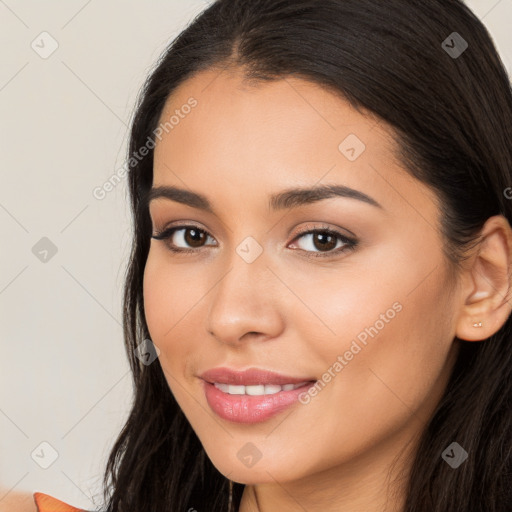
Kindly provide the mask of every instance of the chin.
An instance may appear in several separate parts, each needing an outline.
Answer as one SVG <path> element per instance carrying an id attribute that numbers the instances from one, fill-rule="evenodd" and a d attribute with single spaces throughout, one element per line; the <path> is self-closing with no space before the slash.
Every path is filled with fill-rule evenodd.
<path id="1" fill-rule="evenodd" d="M 290 468 L 294 466 L 294 462 L 281 459 L 277 456 L 270 454 L 266 457 L 263 454 L 260 459 L 255 462 L 248 459 L 244 462 L 244 452 L 240 456 L 241 461 L 234 451 L 233 456 L 229 458 L 225 457 L 225 451 L 221 457 L 211 456 L 207 454 L 217 470 L 227 478 L 237 483 L 253 485 L 257 484 L 274 483 L 278 481 L 283 483 L 301 478 L 302 475 L 296 474 L 290 471 Z"/>

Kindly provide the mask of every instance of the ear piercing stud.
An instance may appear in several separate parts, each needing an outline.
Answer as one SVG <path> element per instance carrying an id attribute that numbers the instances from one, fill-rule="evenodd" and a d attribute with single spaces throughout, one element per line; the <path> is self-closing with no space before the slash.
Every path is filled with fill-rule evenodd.
<path id="1" fill-rule="evenodd" d="M 475 323 L 474 322 L 473 327 L 477 327 L 476 328 L 482 327 L 482 322 L 477 322 L 479 323 Z"/>

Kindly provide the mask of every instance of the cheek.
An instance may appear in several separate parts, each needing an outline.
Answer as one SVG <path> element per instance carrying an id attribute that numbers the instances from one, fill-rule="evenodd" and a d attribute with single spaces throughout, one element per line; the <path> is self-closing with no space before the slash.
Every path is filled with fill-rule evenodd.
<path id="1" fill-rule="evenodd" d="M 162 339 L 168 326 L 165 320 L 173 310 L 172 298 L 173 294 L 169 293 L 172 289 L 172 283 L 162 273 L 162 268 L 157 259 L 153 257 L 151 250 L 145 267 L 143 285 L 144 308 L 146 320 L 151 337 L 154 343 L 158 344 L 158 340 Z"/>
<path id="2" fill-rule="evenodd" d="M 163 241 L 156 244 L 153 240 L 144 271 L 143 290 L 145 315 L 148 326 L 154 338 L 172 338 L 174 327 L 179 328 L 179 323 L 189 314 L 206 292 L 201 285 L 202 281 L 199 269 L 191 270 L 190 266 L 185 267 L 172 262 L 168 251 L 163 245 Z"/>
<path id="3" fill-rule="evenodd" d="M 290 435 L 300 435 L 309 430 L 316 435 L 308 441 L 311 452 L 318 451 L 322 465 L 333 464 L 375 445 L 395 432 L 403 429 L 412 432 L 424 426 L 440 398 L 452 368 L 446 363 L 453 348 L 450 312 L 450 297 L 444 290 L 438 273 L 430 283 L 426 283 L 408 296 L 410 286 L 402 289 L 397 279 L 395 287 L 386 293 L 374 294 L 372 301 L 365 301 L 374 286 L 349 288 L 346 281 L 344 291 L 331 296 L 330 300 L 317 301 L 314 307 L 332 309 L 332 327 L 337 335 L 327 339 L 314 334 L 310 320 L 303 320 L 300 328 L 307 332 L 312 362 L 321 359 L 322 363 L 315 366 L 324 374 L 319 375 L 320 389 L 305 407 L 305 415 L 297 432 L 290 430 Z M 323 438 L 333 440 L 327 450 L 322 443 Z"/>
<path id="4" fill-rule="evenodd" d="M 203 289 L 201 285 L 205 280 L 200 278 L 199 272 L 184 272 L 179 266 L 169 263 L 169 257 L 161 247 L 153 247 L 148 256 L 144 273 L 143 290 L 145 318 L 152 341 L 160 350 L 159 361 L 169 388 L 180 408 L 193 426 L 200 425 L 209 419 L 204 413 L 203 407 L 196 410 L 198 400 L 191 400 L 191 395 L 201 391 L 194 375 L 196 369 L 194 365 L 198 357 L 204 350 L 204 334 L 200 332 L 198 310 L 207 291 L 207 286 Z M 194 385 L 194 391 L 190 390 L 190 385 Z M 191 277 L 198 276 L 197 280 Z"/>
<path id="5" fill-rule="evenodd" d="M 375 330 L 382 332 L 388 331 L 390 325 L 397 322 L 407 300 L 405 289 L 409 291 L 410 287 L 404 283 L 404 273 L 399 274 L 392 266 L 385 263 L 391 258 L 382 251 L 364 259 L 341 262 L 339 268 L 314 268 L 298 272 L 294 269 L 281 268 L 279 274 L 285 283 L 290 283 L 293 294 L 288 297 L 286 311 L 292 328 L 297 330 L 301 338 L 306 341 L 312 353 L 321 354 L 324 364 L 334 362 L 337 356 L 349 349 L 353 340 L 358 339 L 363 343 L 371 338 Z M 414 277 L 410 275 L 410 282 L 414 281 Z"/>
<path id="6" fill-rule="evenodd" d="M 354 416 L 370 420 L 376 416 L 389 419 L 417 409 L 429 397 L 431 392 L 435 395 L 444 384 L 447 373 L 446 363 L 453 347 L 454 329 L 454 306 L 450 292 L 446 284 L 447 272 L 441 251 L 421 251 L 409 249 L 386 251 L 384 246 L 362 264 L 354 264 L 353 269 L 344 269 L 338 273 L 317 269 L 317 275 L 299 273 L 294 282 L 294 292 L 311 311 L 293 315 L 293 322 L 303 339 L 307 340 L 312 359 L 322 374 L 326 389 L 331 389 L 333 402 L 343 404 L 354 412 Z M 421 247 L 419 242 L 412 247 Z"/>
<path id="7" fill-rule="evenodd" d="M 194 349 L 194 338 L 193 334 L 184 342 L 184 332 L 182 326 L 186 324 L 188 315 L 193 314 L 193 309 L 199 300 L 202 292 L 197 288 L 197 284 L 177 268 L 169 264 L 163 250 L 151 250 L 147 260 L 144 273 L 143 290 L 145 318 L 152 341 L 161 351 L 160 358 L 163 368 L 170 368 L 169 363 L 175 364 L 184 361 L 185 355 Z M 169 357 L 170 354 L 178 357 Z"/>

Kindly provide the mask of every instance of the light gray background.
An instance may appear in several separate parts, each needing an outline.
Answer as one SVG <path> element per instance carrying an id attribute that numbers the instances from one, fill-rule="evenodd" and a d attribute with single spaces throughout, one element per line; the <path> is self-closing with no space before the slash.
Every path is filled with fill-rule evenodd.
<path id="1" fill-rule="evenodd" d="M 124 164 L 129 121 L 140 86 L 163 49 L 209 2 L 202 0 L 162 0 L 153 2 L 109 0 L 38 1 L 0 0 L 0 127 L 0 224 L 2 231 L 0 257 L 0 512 L 30 510 L 31 492 L 43 491 L 79 507 L 92 509 L 101 501 L 99 495 L 106 456 L 126 417 L 132 394 L 131 379 L 122 341 L 121 318 L 123 278 L 132 237 L 125 179 L 100 201 L 93 196 L 93 190 L 109 179 Z M 468 0 L 468 4 L 488 27 L 510 75 L 512 59 L 512 0 Z M 35 245 L 45 236 L 57 247 L 57 254 L 37 257 L 32 251 Z M 57 50 L 45 59 L 31 47 L 32 41 L 40 53 L 51 49 L 52 40 L 40 35 L 45 30 L 58 44 Z M 46 470 L 37 463 L 51 462 L 51 450 L 41 442 L 48 442 L 59 455 Z"/>

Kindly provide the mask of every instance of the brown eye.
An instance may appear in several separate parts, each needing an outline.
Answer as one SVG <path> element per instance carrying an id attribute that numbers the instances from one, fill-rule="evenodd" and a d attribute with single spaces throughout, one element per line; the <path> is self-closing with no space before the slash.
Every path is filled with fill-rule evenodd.
<path id="1" fill-rule="evenodd" d="M 335 248 L 337 244 L 337 239 L 334 235 L 327 234 L 324 232 L 318 232 L 313 234 L 313 245 L 321 251 L 327 250 L 325 251 L 331 250 Z"/>
<path id="2" fill-rule="evenodd" d="M 185 234 L 183 238 L 187 244 L 193 247 L 200 247 L 205 240 L 206 240 L 206 236 L 205 232 L 200 230 L 196 228 L 184 228 Z"/>
<path id="3" fill-rule="evenodd" d="M 307 240 L 301 248 L 299 243 L 294 243 L 309 257 L 315 258 L 320 257 L 334 257 L 345 251 L 356 248 L 357 241 L 349 238 L 337 231 L 325 228 L 323 229 L 313 229 L 300 233 L 294 240 Z"/>
<path id="4" fill-rule="evenodd" d="M 151 237 L 157 240 L 165 240 L 166 244 L 172 251 L 179 252 L 193 252 L 194 249 L 201 249 L 209 236 L 206 231 L 200 229 L 194 226 L 181 226 L 177 227 L 172 227 L 154 235 Z"/>

